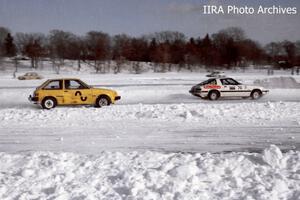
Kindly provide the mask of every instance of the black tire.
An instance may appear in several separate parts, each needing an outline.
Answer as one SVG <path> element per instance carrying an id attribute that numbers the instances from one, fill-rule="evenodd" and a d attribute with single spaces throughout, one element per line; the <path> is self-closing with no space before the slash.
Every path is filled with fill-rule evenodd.
<path id="1" fill-rule="evenodd" d="M 56 99 L 52 97 L 45 97 L 42 101 L 41 105 L 43 109 L 47 109 L 48 110 L 56 107 L 57 103 Z"/>
<path id="2" fill-rule="evenodd" d="M 108 96 L 104 95 L 102 95 L 98 97 L 95 104 L 97 106 L 95 107 L 109 106 L 111 104 L 111 100 Z"/>
<path id="3" fill-rule="evenodd" d="M 217 100 L 220 96 L 220 93 L 217 91 L 211 91 L 210 93 L 209 91 L 208 98 L 213 101 Z"/>
<path id="4" fill-rule="evenodd" d="M 257 100 L 257 99 L 261 98 L 262 94 L 262 92 L 260 90 L 256 89 L 257 90 L 253 90 L 251 93 L 251 97 L 253 100 Z"/>

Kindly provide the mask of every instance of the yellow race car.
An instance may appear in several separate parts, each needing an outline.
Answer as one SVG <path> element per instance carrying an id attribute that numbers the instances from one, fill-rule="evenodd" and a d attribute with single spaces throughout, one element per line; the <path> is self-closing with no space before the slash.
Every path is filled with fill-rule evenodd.
<path id="1" fill-rule="evenodd" d="M 65 79 L 50 79 L 43 83 L 41 86 L 37 87 L 33 94 L 29 96 L 29 100 L 35 104 L 39 104 L 45 109 L 51 109 L 58 105 L 94 105 L 97 107 L 107 106 L 114 103 L 121 98 L 116 91 L 108 89 L 98 88 L 94 88 L 88 85 L 82 81 L 78 79 L 72 78 Z"/>

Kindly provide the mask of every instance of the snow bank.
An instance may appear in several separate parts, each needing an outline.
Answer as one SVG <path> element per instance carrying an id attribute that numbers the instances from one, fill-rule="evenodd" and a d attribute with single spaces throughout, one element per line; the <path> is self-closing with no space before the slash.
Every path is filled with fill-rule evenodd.
<path id="1" fill-rule="evenodd" d="M 294 88 L 300 88 L 300 83 L 299 83 L 292 77 L 273 77 L 271 78 L 259 79 L 254 81 L 254 84 L 257 84 L 267 88 L 289 88 L 287 89 Z"/>
<path id="2" fill-rule="evenodd" d="M 184 199 L 188 200 L 199 199 L 250 199 L 297 199 L 300 195 L 300 152 L 291 151 L 283 154 L 277 146 L 271 146 L 261 154 L 251 153 L 194 154 L 146 152 L 142 153 L 134 152 L 127 153 L 113 152 L 103 152 L 96 156 L 67 153 L 37 152 L 17 154 L 0 153 L 0 199 L 6 200 L 17 199 L 105 199 L 113 200 L 118 199 Z"/>
<path id="3" fill-rule="evenodd" d="M 298 102 L 268 102 L 262 103 L 252 102 L 254 103 L 214 104 L 209 103 L 187 104 L 155 104 L 115 105 L 101 108 L 85 107 L 62 107 L 51 110 L 43 110 L 39 108 L 35 109 L 31 107 L 27 108 L 11 108 L 1 109 L 0 116 L 0 127 L 11 126 L 14 124 L 23 125 L 48 126 L 52 125 L 73 126 L 85 126 L 100 123 L 104 121 L 133 120 L 137 120 L 142 121 L 146 120 L 159 121 L 198 122 L 206 126 L 237 126 L 250 124 L 259 125 L 282 122 L 287 125 L 289 123 L 298 125 L 300 117 L 300 107 Z"/>

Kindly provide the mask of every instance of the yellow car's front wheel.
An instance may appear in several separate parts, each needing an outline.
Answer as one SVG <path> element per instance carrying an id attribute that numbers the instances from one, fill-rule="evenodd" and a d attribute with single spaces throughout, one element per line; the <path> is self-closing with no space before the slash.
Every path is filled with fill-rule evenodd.
<path id="1" fill-rule="evenodd" d="M 46 99 L 45 97 L 41 103 L 41 105 L 44 109 L 48 109 L 48 110 L 53 108 L 56 107 L 57 103 L 55 98 L 51 97 L 46 97 Z"/>
<path id="2" fill-rule="evenodd" d="M 108 96 L 104 95 L 102 95 L 98 97 L 96 101 L 96 107 L 109 106 L 111 104 L 111 100 Z"/>

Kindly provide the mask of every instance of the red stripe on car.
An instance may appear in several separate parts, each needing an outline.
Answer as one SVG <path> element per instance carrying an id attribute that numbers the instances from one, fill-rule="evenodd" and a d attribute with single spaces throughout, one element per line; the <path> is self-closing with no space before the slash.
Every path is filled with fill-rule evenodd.
<path id="1" fill-rule="evenodd" d="M 219 89 L 222 87 L 218 85 L 205 85 L 204 88 L 207 89 Z"/>

